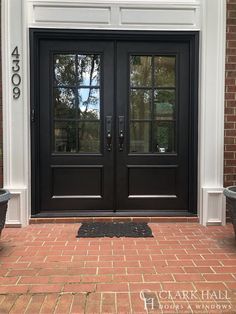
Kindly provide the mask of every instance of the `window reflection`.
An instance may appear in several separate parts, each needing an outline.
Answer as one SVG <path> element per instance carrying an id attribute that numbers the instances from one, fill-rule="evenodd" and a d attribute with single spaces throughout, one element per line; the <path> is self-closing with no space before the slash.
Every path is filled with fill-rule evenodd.
<path id="1" fill-rule="evenodd" d="M 130 115 L 132 119 L 147 119 L 151 118 L 151 110 L 152 98 L 152 94 L 150 90 L 142 90 L 132 89 L 130 93 Z"/>
<path id="2" fill-rule="evenodd" d="M 149 153 L 151 150 L 150 140 L 151 134 L 151 130 L 150 123 L 148 122 L 132 122 L 130 125 L 130 151 L 133 153 Z"/>
<path id="3" fill-rule="evenodd" d="M 100 144 L 100 124 L 96 122 L 81 122 L 79 125 L 79 152 L 83 153 L 88 152 L 99 152 L 100 148 L 99 146 Z"/>
<path id="4" fill-rule="evenodd" d="M 154 58 L 154 70 L 155 82 L 155 86 L 162 87 L 175 87 L 175 59 L 177 58 L 168 56 L 168 57 L 163 56 L 159 56 Z"/>
<path id="5" fill-rule="evenodd" d="M 154 111 L 155 119 L 158 120 L 173 120 L 175 117 L 175 90 L 155 90 L 154 93 Z"/>
<path id="6" fill-rule="evenodd" d="M 100 56 L 98 55 L 78 55 L 78 66 L 77 70 L 79 83 L 80 85 L 89 86 L 95 86 L 99 85 L 100 81 Z"/>
<path id="7" fill-rule="evenodd" d="M 81 119 L 96 120 L 100 118 L 100 111 L 99 113 L 100 107 L 100 90 L 98 89 L 84 88 L 80 88 L 82 89 L 78 89 L 78 97 L 79 101 L 80 117 Z"/>
<path id="8" fill-rule="evenodd" d="M 76 139 L 75 135 L 76 131 L 76 126 L 75 122 L 55 122 L 54 129 L 54 148 L 56 152 L 67 152 L 74 153 L 76 150 Z"/>
<path id="9" fill-rule="evenodd" d="M 58 54 L 54 56 L 54 72 L 55 84 L 61 86 L 74 86 L 76 78 L 76 55 L 70 54 Z"/>
<path id="10" fill-rule="evenodd" d="M 101 59 L 100 55 L 90 54 L 54 54 L 54 82 L 53 101 L 54 123 L 54 133 L 53 137 L 55 153 L 100 153 L 100 71 L 100 67 Z"/>
<path id="11" fill-rule="evenodd" d="M 155 124 L 154 129 L 154 138 L 156 146 L 156 152 L 161 153 L 173 153 L 175 150 L 175 132 L 174 123 L 172 122 L 160 122 Z"/>
<path id="12" fill-rule="evenodd" d="M 151 73 L 152 65 L 152 57 L 150 56 L 131 56 L 130 59 L 130 82 L 131 86 L 135 87 L 139 87 L 140 86 L 145 87 L 152 86 L 152 71 Z"/>
<path id="13" fill-rule="evenodd" d="M 174 153 L 176 149 L 175 141 L 176 115 L 176 56 L 155 56 L 157 55 L 148 56 L 132 55 L 130 58 L 130 89 L 129 102 L 130 124 L 129 128 L 130 134 L 130 143 L 129 147 L 130 153 Z"/>
<path id="14" fill-rule="evenodd" d="M 74 117 L 76 113 L 75 96 L 75 92 L 73 89 L 67 88 L 55 88 L 54 91 L 54 117 L 60 119 L 70 118 L 74 118 Z"/>

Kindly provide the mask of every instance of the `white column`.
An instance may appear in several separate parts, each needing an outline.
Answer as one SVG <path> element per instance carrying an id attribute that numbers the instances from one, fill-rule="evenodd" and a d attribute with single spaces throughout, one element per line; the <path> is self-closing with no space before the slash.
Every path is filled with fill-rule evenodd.
<path id="1" fill-rule="evenodd" d="M 4 188 L 9 189 L 12 194 L 12 198 L 9 203 L 7 214 L 7 223 L 13 225 L 26 225 L 28 222 L 28 188 L 29 160 L 28 156 L 29 150 L 29 133 L 28 122 L 29 116 L 27 100 L 27 87 L 25 83 L 27 82 L 27 58 L 26 40 L 28 33 L 25 21 L 25 9 L 26 5 L 24 0 L 2 0 L 2 57 L 3 109 L 3 142 Z M 22 81 L 18 87 L 21 93 L 19 98 L 14 99 L 13 94 L 13 88 L 12 77 L 14 73 L 18 73 L 13 80 L 17 84 L 20 75 Z M 18 47 L 19 58 L 11 55 L 15 47 Z M 16 71 L 18 68 L 18 64 L 20 68 L 18 72 L 14 72 L 12 66 Z M 14 59 L 20 62 L 17 64 L 13 62 Z"/>
<path id="2" fill-rule="evenodd" d="M 225 51 L 226 29 L 226 0 L 202 0 L 202 19 L 200 53 L 200 88 L 199 137 L 199 155 L 200 159 L 199 174 L 200 189 L 199 192 L 200 196 L 199 200 L 200 218 L 202 224 L 225 224 L 225 202 L 223 194 L 223 172 L 224 150 L 224 90 L 225 68 Z"/>

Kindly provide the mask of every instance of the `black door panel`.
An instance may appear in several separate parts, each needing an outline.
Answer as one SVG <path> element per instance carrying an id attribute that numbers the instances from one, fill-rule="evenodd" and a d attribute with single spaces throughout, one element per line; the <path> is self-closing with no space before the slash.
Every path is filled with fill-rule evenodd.
<path id="1" fill-rule="evenodd" d="M 189 101 L 190 97 L 189 76 L 189 45 L 185 43 L 177 44 L 160 42 L 156 43 L 138 42 L 119 42 L 117 48 L 117 92 L 119 96 L 117 100 L 117 115 L 125 117 L 126 130 L 124 134 L 124 150 L 117 153 L 117 164 L 118 170 L 117 187 L 120 192 L 118 196 L 118 209 L 175 209 L 186 210 L 188 206 L 188 178 L 189 138 L 187 130 L 189 129 Z"/>
<path id="2" fill-rule="evenodd" d="M 41 167 L 40 171 L 41 191 L 41 209 L 49 210 L 110 209 L 113 205 L 113 155 L 106 148 L 107 142 L 104 122 L 107 116 L 112 116 L 114 104 L 113 77 L 114 53 L 113 42 L 101 42 L 97 43 L 86 41 L 46 41 L 41 43 L 40 50 L 40 106 L 39 110 L 40 126 L 40 161 Z"/>
<path id="3" fill-rule="evenodd" d="M 33 186 L 32 201 L 34 214 L 48 213 L 53 215 L 70 213 L 76 215 L 97 215 L 106 213 L 116 215 L 131 213 L 143 216 L 157 213 L 192 212 L 196 210 L 197 147 L 197 56 L 196 52 L 197 34 L 157 34 L 150 32 L 137 32 L 131 33 L 108 32 L 104 34 L 97 32 L 80 33 L 72 32 L 59 33 L 51 31 L 46 33 L 35 30 L 33 34 L 32 49 L 36 54 L 32 57 L 32 105 L 36 118 L 32 123 L 32 162 Z"/>

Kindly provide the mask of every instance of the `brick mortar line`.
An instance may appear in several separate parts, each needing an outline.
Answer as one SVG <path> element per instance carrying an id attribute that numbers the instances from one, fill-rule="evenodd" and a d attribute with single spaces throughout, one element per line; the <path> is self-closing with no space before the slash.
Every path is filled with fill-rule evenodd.
<path id="1" fill-rule="evenodd" d="M 133 313 L 133 310 L 132 305 L 130 292 L 128 292 L 129 305 L 130 311 L 131 309 L 131 314 Z"/>
<path id="2" fill-rule="evenodd" d="M 72 299 L 69 309 L 69 313 L 71 313 L 73 304 L 74 302 L 75 297 L 72 293 Z"/>

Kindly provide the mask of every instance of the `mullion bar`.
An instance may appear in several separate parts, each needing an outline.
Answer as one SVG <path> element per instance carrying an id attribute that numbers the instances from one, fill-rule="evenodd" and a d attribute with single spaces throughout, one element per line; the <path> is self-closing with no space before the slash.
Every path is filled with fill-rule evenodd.
<path id="1" fill-rule="evenodd" d="M 152 87 L 139 86 L 135 87 L 137 86 L 131 86 L 130 89 L 133 90 L 133 89 L 138 90 L 152 90 Z"/>
<path id="2" fill-rule="evenodd" d="M 170 86 L 163 87 L 163 86 L 161 87 L 155 86 L 155 83 L 153 87 L 137 86 L 138 87 L 134 86 L 130 87 L 131 91 L 132 89 L 139 90 L 152 90 L 153 88 L 157 90 L 157 89 L 160 90 L 176 90 L 176 87 L 168 87 Z"/>
<path id="3" fill-rule="evenodd" d="M 153 154 L 155 150 L 154 149 L 154 121 L 153 123 L 154 117 L 154 93 L 155 89 L 154 74 L 154 55 L 152 55 L 152 75 L 151 73 L 152 77 L 152 91 L 151 108 L 151 141 L 150 139 L 151 143 L 151 151 Z"/>
<path id="4" fill-rule="evenodd" d="M 76 103 L 75 101 L 76 109 L 76 151 L 78 154 L 79 150 L 79 125 L 78 121 L 80 116 L 79 113 L 79 105 L 78 88 L 79 87 L 78 80 L 78 52 L 76 55 L 76 86 L 75 90 L 76 89 L 75 93 L 76 97 Z"/>
<path id="5" fill-rule="evenodd" d="M 152 119 L 130 119 L 130 122 L 150 122 L 148 123 L 152 122 Z"/>
<path id="6" fill-rule="evenodd" d="M 69 119 L 71 118 L 65 119 L 57 119 L 59 118 L 53 120 L 56 122 L 68 122 L 66 121 L 71 122 L 81 122 L 79 121 L 86 122 L 100 122 L 100 119 Z"/>
<path id="7" fill-rule="evenodd" d="M 173 120 L 169 119 L 170 120 L 166 119 L 156 119 L 153 121 L 164 122 L 176 122 L 176 119 L 171 119 Z"/>
<path id="8" fill-rule="evenodd" d="M 100 89 L 100 85 L 78 85 L 77 80 L 78 82 L 78 75 L 76 78 L 76 84 L 74 85 L 54 85 L 53 88 L 71 88 L 71 89 L 75 88 L 79 86 L 81 88 L 89 88 Z"/>

